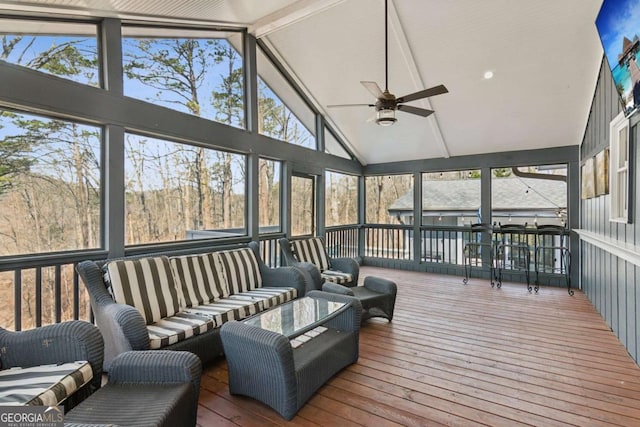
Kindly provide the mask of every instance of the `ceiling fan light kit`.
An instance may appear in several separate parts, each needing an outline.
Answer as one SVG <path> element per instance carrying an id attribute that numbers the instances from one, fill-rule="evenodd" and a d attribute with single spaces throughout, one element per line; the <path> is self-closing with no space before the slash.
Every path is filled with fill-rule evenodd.
<path id="1" fill-rule="evenodd" d="M 390 126 L 394 124 L 397 120 L 395 116 L 395 110 L 391 109 L 382 109 L 377 111 L 375 121 L 378 125 L 383 126 Z"/>
<path id="2" fill-rule="evenodd" d="M 376 112 L 375 121 L 379 126 L 392 126 L 397 120 L 395 112 L 397 110 L 423 117 L 427 117 L 435 111 L 403 104 L 405 103 L 449 92 L 444 85 L 440 85 L 403 96 L 397 97 L 388 91 L 388 0 L 385 0 L 385 88 L 383 92 L 376 82 L 368 81 L 361 81 L 361 83 L 370 93 L 376 97 L 376 104 L 348 104 L 328 105 L 327 108 L 338 107 L 365 106 L 374 107 Z"/>

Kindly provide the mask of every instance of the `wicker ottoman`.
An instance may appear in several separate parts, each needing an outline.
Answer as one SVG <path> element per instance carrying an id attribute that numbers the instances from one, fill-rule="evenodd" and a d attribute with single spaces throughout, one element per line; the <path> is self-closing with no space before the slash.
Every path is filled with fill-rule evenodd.
<path id="1" fill-rule="evenodd" d="M 397 286 L 395 282 L 379 277 L 369 276 L 364 279 L 364 286 L 348 287 L 327 282 L 324 283 L 322 289 L 326 292 L 335 293 L 352 296 L 360 300 L 363 308 L 362 319 L 363 320 L 373 317 L 382 317 L 391 321 L 393 317 L 395 303 L 397 292 Z"/>
<path id="2" fill-rule="evenodd" d="M 78 427 L 126 426 L 131 427 L 195 427 L 197 423 L 197 413 L 201 371 L 201 360 L 195 355 L 186 351 L 151 350 L 124 352 L 115 358 L 110 366 L 108 383 L 98 390 L 65 415 L 65 426 Z"/>

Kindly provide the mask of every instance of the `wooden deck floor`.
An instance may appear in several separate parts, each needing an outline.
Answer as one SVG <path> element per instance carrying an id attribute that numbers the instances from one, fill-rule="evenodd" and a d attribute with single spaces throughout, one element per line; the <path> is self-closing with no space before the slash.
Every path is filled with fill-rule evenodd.
<path id="1" fill-rule="evenodd" d="M 341 372 L 320 389 L 291 422 L 287 422 L 271 409 L 253 399 L 229 395 L 225 360 L 207 367 L 203 376 L 198 417 L 200 426 L 315 425 L 347 426 L 352 425 L 382 426 L 415 425 L 566 426 L 640 425 L 640 370 L 585 296 L 578 290 L 572 298 L 561 288 L 542 288 L 538 295 L 528 294 L 524 285 L 505 283 L 501 289 L 492 289 L 486 280 L 472 279 L 466 287 L 458 277 L 364 267 L 360 276 L 375 275 L 390 278 L 398 283 L 398 295 L 394 320 L 390 325 L 384 320 L 371 320 L 362 325 L 359 361 Z"/>

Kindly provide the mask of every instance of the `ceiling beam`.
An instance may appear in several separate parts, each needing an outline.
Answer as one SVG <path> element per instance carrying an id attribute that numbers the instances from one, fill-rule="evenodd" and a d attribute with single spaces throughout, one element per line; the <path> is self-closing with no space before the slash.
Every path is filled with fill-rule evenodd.
<path id="1" fill-rule="evenodd" d="M 389 6 L 389 26 L 398 43 L 402 57 L 409 72 L 409 77 L 413 84 L 416 91 L 433 86 L 433 84 L 426 85 L 416 64 L 410 44 L 406 37 L 402 23 L 398 15 L 394 2 L 392 1 Z M 449 158 L 450 154 L 437 120 L 437 112 L 426 119 L 426 121 L 439 145 L 441 151 L 442 157 Z M 418 102 L 424 108 L 434 110 L 429 102 L 426 98 Z"/>
<path id="2" fill-rule="evenodd" d="M 345 0 L 300 0 L 257 20 L 254 24 L 249 26 L 248 31 L 257 38 L 261 38 L 288 26 L 331 8 Z"/>

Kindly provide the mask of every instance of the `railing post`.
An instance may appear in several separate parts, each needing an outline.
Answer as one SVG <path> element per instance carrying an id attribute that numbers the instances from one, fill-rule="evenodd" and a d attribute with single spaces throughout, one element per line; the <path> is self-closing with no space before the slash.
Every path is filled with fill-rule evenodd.
<path id="1" fill-rule="evenodd" d="M 358 176 L 358 225 L 359 223 L 358 232 L 358 256 L 362 259 L 364 259 L 365 251 L 365 230 L 364 225 L 366 222 L 366 182 L 364 176 Z"/>
<path id="2" fill-rule="evenodd" d="M 422 211 L 422 196 L 423 192 L 422 183 L 422 174 L 419 172 L 414 172 L 413 176 L 414 186 L 414 217 L 412 235 L 413 233 L 413 260 L 415 265 L 415 269 L 418 270 L 422 260 L 421 245 L 422 236 L 421 235 Z"/>

